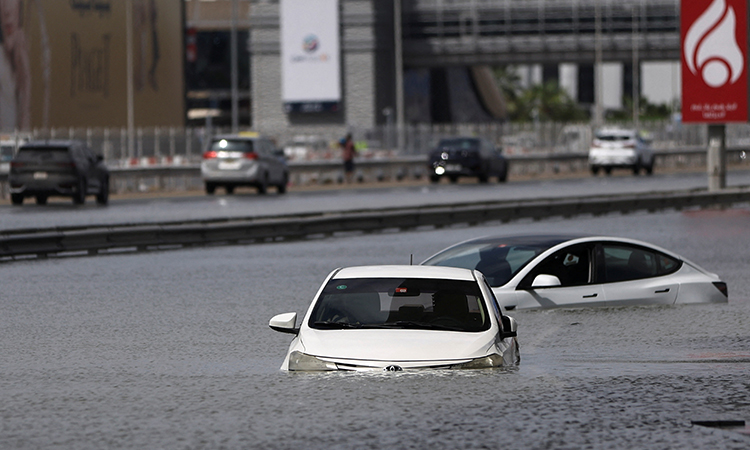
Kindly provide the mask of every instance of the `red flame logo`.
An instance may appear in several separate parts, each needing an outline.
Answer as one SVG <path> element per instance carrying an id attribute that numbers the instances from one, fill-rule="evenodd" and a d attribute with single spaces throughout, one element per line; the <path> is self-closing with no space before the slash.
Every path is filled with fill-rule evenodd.
<path id="1" fill-rule="evenodd" d="M 744 67 L 744 60 L 742 52 L 736 40 L 736 24 L 737 20 L 734 8 L 727 6 L 725 0 L 715 0 L 706 10 L 690 27 L 684 40 L 683 49 L 686 65 L 693 74 L 700 77 L 710 87 L 717 88 L 737 81 L 741 75 Z"/>

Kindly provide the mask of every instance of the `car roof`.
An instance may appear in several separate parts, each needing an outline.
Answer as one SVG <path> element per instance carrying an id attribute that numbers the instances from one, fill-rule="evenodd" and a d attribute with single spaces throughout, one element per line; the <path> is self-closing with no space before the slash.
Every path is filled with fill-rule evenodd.
<path id="1" fill-rule="evenodd" d="M 684 257 L 674 252 L 651 243 L 630 238 L 602 235 L 577 233 L 539 234 L 533 234 L 503 235 L 490 235 L 471 239 L 460 242 L 446 248 L 427 258 L 423 263 L 428 261 L 448 250 L 467 245 L 486 244 L 521 245 L 528 245 L 542 247 L 549 249 L 563 243 L 580 240 L 580 242 L 601 241 L 620 242 L 643 246 L 655 250 L 659 251 L 681 260 L 686 261 Z"/>
<path id="2" fill-rule="evenodd" d="M 476 281 L 472 270 L 452 267 L 411 265 L 373 265 L 371 266 L 359 266 L 342 268 L 334 274 L 333 279 L 374 278 L 419 278 L 450 279 L 470 281 Z"/>
<path id="3" fill-rule="evenodd" d="M 535 234 L 501 235 L 491 235 L 472 239 L 458 243 L 456 246 L 465 244 L 502 243 L 508 245 L 525 245 L 544 246 L 551 247 L 567 241 L 588 237 L 591 235 L 579 234 L 567 234 L 561 233 L 559 234 Z"/>

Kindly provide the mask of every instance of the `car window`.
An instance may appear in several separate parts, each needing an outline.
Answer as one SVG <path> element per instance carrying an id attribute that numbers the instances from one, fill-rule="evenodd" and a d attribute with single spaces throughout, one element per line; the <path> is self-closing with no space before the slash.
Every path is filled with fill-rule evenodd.
<path id="1" fill-rule="evenodd" d="M 457 150 L 472 151 L 474 152 L 480 149 L 480 141 L 477 139 L 445 139 L 441 140 L 438 146 L 438 150 Z"/>
<path id="2" fill-rule="evenodd" d="M 592 253 L 590 244 L 579 244 L 564 248 L 547 257 L 541 262 L 526 276 L 521 284 L 530 286 L 534 278 L 539 275 L 543 274 L 556 276 L 560 281 L 562 287 L 571 286 L 578 286 L 588 284 L 593 281 L 592 259 L 591 255 Z"/>
<path id="3" fill-rule="evenodd" d="M 604 259 L 604 282 L 614 282 L 632 280 L 669 274 L 677 270 L 682 263 L 678 260 L 662 253 L 641 247 L 615 243 L 604 243 L 601 248 Z"/>
<path id="4" fill-rule="evenodd" d="M 238 152 L 247 153 L 252 152 L 254 148 L 253 141 L 247 140 L 216 139 L 212 142 L 211 147 L 211 151 L 217 151 Z"/>
<path id="5" fill-rule="evenodd" d="M 452 329 L 458 331 L 482 331 L 489 329 L 490 323 L 486 306 L 477 283 L 470 281 L 435 279 L 376 278 L 372 279 L 331 279 L 324 288 L 312 311 L 309 322 L 310 327 L 319 329 L 374 328 L 413 328 L 433 330 Z"/>
<path id="6" fill-rule="evenodd" d="M 493 287 L 503 286 L 532 259 L 546 250 L 547 246 L 513 245 L 493 243 L 471 243 L 450 249 L 425 262 L 426 264 L 439 266 L 458 267 L 478 270 L 483 273 L 488 282 Z"/>
<path id="7" fill-rule="evenodd" d="M 47 161 L 51 162 L 60 161 L 70 161 L 71 157 L 67 147 L 22 147 L 16 156 L 16 160 L 23 161 L 38 161 L 43 162 Z"/>

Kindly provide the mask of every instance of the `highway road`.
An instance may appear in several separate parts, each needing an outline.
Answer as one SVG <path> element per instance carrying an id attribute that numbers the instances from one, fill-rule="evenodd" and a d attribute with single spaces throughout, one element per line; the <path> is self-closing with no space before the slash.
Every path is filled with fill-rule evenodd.
<path id="1" fill-rule="evenodd" d="M 19 449 L 262 448 L 266 449 L 425 448 L 438 449 L 495 448 L 509 442 L 520 448 L 598 448 L 747 449 L 750 437 L 732 431 L 691 425 L 691 421 L 750 420 L 750 388 L 747 377 L 750 358 L 750 286 L 747 277 L 749 211 L 744 209 L 605 215 L 390 233 L 357 234 L 270 244 L 208 247 L 90 257 L 20 261 L 1 265 L 4 286 L 0 293 L 0 339 L 4 363 L 0 367 L 0 448 Z M 285 374 L 278 370 L 291 337 L 268 329 L 268 319 L 279 312 L 304 312 L 326 274 L 335 267 L 347 265 L 408 263 L 411 253 L 418 262 L 453 242 L 492 233 L 552 232 L 611 234 L 639 238 L 676 251 L 717 273 L 729 284 L 729 304 L 530 311 L 516 311 L 522 359 L 519 367 L 509 370 L 436 371 L 366 374 Z M 353 204 L 359 196 L 377 201 L 376 192 L 291 194 L 282 201 L 268 195 L 260 204 L 293 203 L 323 199 L 332 204 L 338 198 Z M 440 186 L 434 192 L 470 197 L 491 187 Z M 550 191 L 574 185 L 605 186 L 601 179 L 547 184 Z M 419 196 L 418 188 L 381 192 L 389 200 Z M 150 201 L 115 202 L 108 210 L 144 208 Z M 176 210 L 220 200 L 174 199 Z M 253 204 L 257 198 L 237 195 L 231 202 Z M 67 214 L 66 208 L 47 209 L 37 215 Z M 34 206 L 12 214 L 36 215 Z M 516 189 L 513 183 L 497 189 Z"/>
<path id="2" fill-rule="evenodd" d="M 332 212 L 365 209 L 435 205 L 452 203 L 574 197 L 596 195 L 706 189 L 707 177 L 705 173 L 674 173 L 635 177 L 624 172 L 608 177 L 598 177 L 513 181 L 503 184 L 491 183 L 482 185 L 468 182 L 453 185 L 446 183 L 434 185 L 427 182 L 400 185 L 338 186 L 327 189 L 292 188 L 285 196 L 273 192 L 261 197 L 251 190 L 238 190 L 233 196 L 220 194 L 212 196 L 201 194 L 156 196 L 152 195 L 120 197 L 114 195 L 108 207 L 98 207 L 91 197 L 84 206 L 75 206 L 68 199 L 50 200 L 49 205 L 39 206 L 28 200 L 22 207 L 14 207 L 6 202 L 0 205 L 0 230 L 43 228 L 62 226 L 132 224 L 216 218 L 256 217 L 317 212 Z M 750 170 L 729 172 L 727 183 L 729 187 L 750 185 Z"/>

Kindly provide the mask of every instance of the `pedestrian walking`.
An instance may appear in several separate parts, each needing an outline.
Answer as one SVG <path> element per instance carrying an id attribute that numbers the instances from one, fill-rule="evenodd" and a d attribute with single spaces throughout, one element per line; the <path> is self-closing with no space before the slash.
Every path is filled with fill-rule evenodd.
<path id="1" fill-rule="evenodd" d="M 345 179 L 346 183 L 351 183 L 353 180 L 355 166 L 354 162 L 355 150 L 354 144 L 351 133 L 348 133 L 345 139 L 341 141 L 343 163 L 344 167 Z"/>

